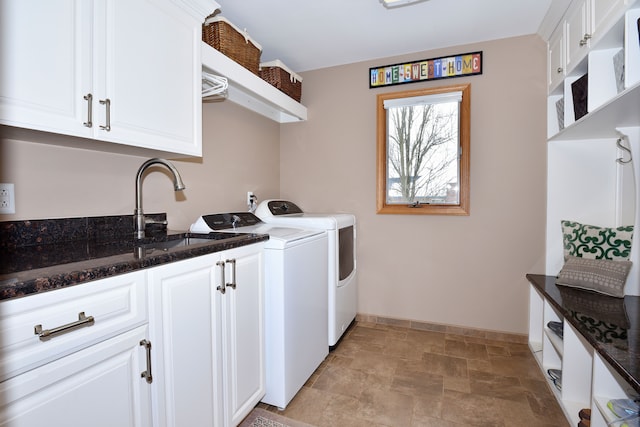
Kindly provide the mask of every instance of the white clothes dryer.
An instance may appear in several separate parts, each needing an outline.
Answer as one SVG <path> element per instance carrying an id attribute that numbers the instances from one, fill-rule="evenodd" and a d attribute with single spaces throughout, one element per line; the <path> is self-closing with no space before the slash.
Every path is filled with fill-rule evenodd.
<path id="1" fill-rule="evenodd" d="M 284 409 L 325 358 L 328 354 L 327 309 L 326 291 L 327 275 L 327 233 L 318 229 L 310 230 L 266 224 L 250 212 L 203 215 L 190 227 L 190 232 L 207 233 L 214 231 L 225 232 L 269 234 L 269 240 L 265 242 L 265 342 L 266 392 L 262 402 Z"/>
<path id="2" fill-rule="evenodd" d="M 260 203 L 256 209 L 256 214 L 260 219 L 268 224 L 326 230 L 328 234 L 328 341 L 329 346 L 335 346 L 345 331 L 355 319 L 357 307 L 356 231 L 356 219 L 354 215 L 346 213 L 321 214 L 305 213 L 293 202 L 282 200 L 265 200 Z"/>

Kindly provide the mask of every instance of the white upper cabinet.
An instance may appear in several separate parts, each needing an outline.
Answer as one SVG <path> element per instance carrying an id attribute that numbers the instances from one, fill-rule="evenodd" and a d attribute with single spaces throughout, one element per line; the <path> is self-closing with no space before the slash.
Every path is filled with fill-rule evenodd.
<path id="1" fill-rule="evenodd" d="M 587 67 L 582 61 L 586 58 L 591 48 L 598 46 L 599 49 L 615 47 L 618 42 L 615 35 L 619 31 L 611 31 L 612 27 L 619 22 L 621 17 L 633 0 L 577 0 L 572 2 L 565 16 L 549 39 L 549 93 L 554 92 L 564 77 L 571 74 L 583 74 Z M 608 36 L 610 40 L 602 42 Z"/>
<path id="2" fill-rule="evenodd" d="M 137 0 L 120 1 L 114 0 L 99 0 L 95 2 L 94 27 L 94 94 L 99 103 L 94 98 L 94 131 L 97 139 L 192 155 L 201 156 L 201 140 L 200 63 L 199 44 L 194 43 L 201 38 L 201 30 L 178 9 L 163 1 Z M 110 101 L 110 107 L 102 103 Z"/>
<path id="3" fill-rule="evenodd" d="M 556 29 L 549 40 L 548 45 L 548 72 L 549 92 L 552 92 L 563 80 L 565 76 L 565 61 L 564 57 L 565 53 L 564 38 L 564 26 L 562 22 Z"/>
<path id="4" fill-rule="evenodd" d="M 565 36 L 566 42 L 566 53 L 565 57 L 567 70 L 574 68 L 579 61 L 585 57 L 588 52 L 590 37 L 591 39 L 589 20 L 589 0 L 578 2 L 574 9 L 568 14 L 565 22 L 566 28 Z"/>
<path id="5" fill-rule="evenodd" d="M 219 6 L 212 0 L 207 0 L 199 18 L 168 0 L 105 0 L 83 1 L 79 0 L 31 1 L 9 0 L 2 3 L 0 36 L 2 40 L 3 64 L 10 64 L 0 86 L 0 123 L 21 127 L 88 138 L 163 152 L 201 156 L 201 21 Z"/>
<path id="6" fill-rule="evenodd" d="M 607 30 L 612 27 L 613 22 L 619 19 L 621 14 L 625 10 L 627 5 L 631 4 L 633 0 L 590 0 L 591 19 L 590 19 L 592 39 L 595 44 L 605 35 Z"/>
<path id="7" fill-rule="evenodd" d="M 91 136 L 91 129 L 83 125 L 87 120 L 87 102 L 82 98 L 91 91 L 91 37 L 83 36 L 90 30 L 91 3 L 73 0 L 33 1 L 7 0 L 0 3 L 0 50 L 2 57 L 2 72 L 0 76 L 0 123 L 16 126 L 86 137 Z"/>

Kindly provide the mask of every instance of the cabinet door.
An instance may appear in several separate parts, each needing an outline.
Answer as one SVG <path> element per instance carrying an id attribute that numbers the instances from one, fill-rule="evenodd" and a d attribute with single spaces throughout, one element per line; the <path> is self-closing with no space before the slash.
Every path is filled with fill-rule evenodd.
<path id="1" fill-rule="evenodd" d="M 235 289 L 228 287 L 224 299 L 224 314 L 223 329 L 227 334 L 225 351 L 227 387 L 225 395 L 228 415 L 225 425 L 238 425 L 265 394 L 264 309 L 263 252 L 252 245 L 223 253 L 227 270 L 225 275 L 228 283 L 232 281 L 236 284 Z M 234 267 L 233 260 L 235 260 L 235 275 L 233 271 Z"/>
<path id="2" fill-rule="evenodd" d="M 219 349 L 214 347 L 218 334 L 216 291 L 212 281 L 217 257 L 211 255 L 165 265 L 149 270 L 150 322 L 150 335 L 153 346 L 152 357 L 154 379 L 152 392 L 154 421 L 155 426 L 189 427 L 223 425 L 213 420 L 222 416 L 220 388 L 223 380 L 217 375 L 219 363 Z"/>
<path id="3" fill-rule="evenodd" d="M 142 427 L 151 425 L 149 386 L 140 373 L 147 369 L 145 348 L 140 345 L 140 341 L 146 338 L 147 329 L 145 325 L 0 383 L 0 426 L 21 427 L 57 426 L 74 427 L 90 426 L 95 427 L 131 426 Z"/>
<path id="4" fill-rule="evenodd" d="M 51 1 L 47 0 L 3 0 L 0 4 L 0 47 L 2 67 L 0 78 L 0 123 L 15 126 L 79 136 L 91 136 L 91 129 L 82 124 L 88 121 L 88 102 L 82 97 L 91 92 L 91 2 L 68 0 Z"/>
<path id="5" fill-rule="evenodd" d="M 549 86 L 549 92 L 553 91 L 563 80 L 565 76 L 564 41 L 564 24 L 562 21 L 549 40 L 548 47 L 548 56 L 549 74 L 548 78 Z"/>
<path id="6" fill-rule="evenodd" d="M 566 30 L 565 34 L 567 50 L 566 51 L 566 74 L 570 73 L 577 64 L 585 57 L 588 52 L 589 46 L 590 29 L 588 26 L 588 0 L 584 0 L 579 2 L 567 16 L 566 23 Z"/>
<path id="7" fill-rule="evenodd" d="M 103 140 L 154 149 L 201 156 L 201 64 L 200 53 L 201 27 L 199 23 L 166 0 L 95 0 L 95 84 L 97 101 L 110 101 L 109 112 L 105 103 L 95 105 L 96 138 Z M 105 129 L 108 114 L 110 118 L 110 130 Z"/>
<path id="8" fill-rule="evenodd" d="M 623 15 L 625 8 L 625 0 L 590 0 L 590 8 L 591 12 L 590 16 L 591 26 L 591 35 L 594 42 L 601 38 L 608 29 L 613 25 L 614 21 L 618 19 Z"/>

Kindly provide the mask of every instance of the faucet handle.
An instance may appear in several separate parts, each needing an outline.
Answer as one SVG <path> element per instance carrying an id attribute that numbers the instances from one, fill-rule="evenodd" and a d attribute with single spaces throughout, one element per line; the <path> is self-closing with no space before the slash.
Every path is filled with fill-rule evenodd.
<path id="1" fill-rule="evenodd" d="M 150 219 L 145 217 L 145 224 L 148 225 L 158 224 L 161 225 L 168 225 L 168 221 L 166 220 L 158 220 Z"/>
<path id="2" fill-rule="evenodd" d="M 161 229 L 165 230 L 167 229 L 168 221 L 166 220 L 157 220 L 145 217 L 144 220 L 145 228 L 148 226 L 158 225 L 162 226 Z"/>

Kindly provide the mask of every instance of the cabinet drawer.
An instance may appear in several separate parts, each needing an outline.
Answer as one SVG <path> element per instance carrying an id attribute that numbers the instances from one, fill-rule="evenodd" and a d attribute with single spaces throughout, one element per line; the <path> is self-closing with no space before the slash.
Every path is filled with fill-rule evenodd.
<path id="1" fill-rule="evenodd" d="M 0 381 L 34 368 L 148 322 L 146 299 L 146 271 L 139 271 L 70 287 L 0 303 L 0 376 Z M 80 313 L 93 318 L 80 323 L 79 318 Z M 40 333 L 48 336 L 40 337 L 35 330 L 42 329 Z"/>
<path id="2" fill-rule="evenodd" d="M 109 427 L 151 427 L 150 399 L 149 394 L 150 386 L 140 374 L 147 368 L 144 348 L 139 345 L 140 341 L 146 339 L 147 329 L 145 325 L 62 358 L 0 383 L 0 427 L 74 426 Z"/>

